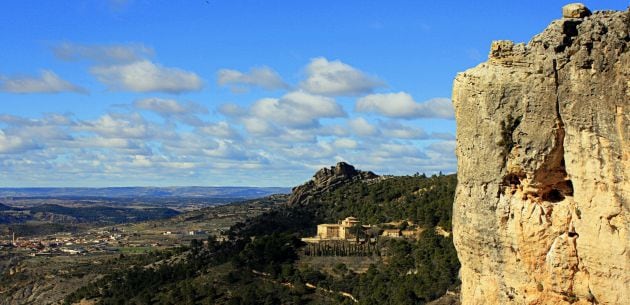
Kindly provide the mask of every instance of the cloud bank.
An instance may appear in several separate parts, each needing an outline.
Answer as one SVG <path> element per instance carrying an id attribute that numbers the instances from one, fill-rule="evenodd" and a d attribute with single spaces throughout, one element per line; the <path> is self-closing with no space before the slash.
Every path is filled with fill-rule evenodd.
<path id="1" fill-rule="evenodd" d="M 150 92 L 182 93 L 185 92 L 202 90 L 203 82 L 197 74 L 177 68 L 165 67 L 151 62 L 147 60 L 143 60 L 127 64 L 106 66 L 98 66 L 91 68 L 90 72 L 101 82 L 108 86 L 108 90 L 117 91 Z"/>
<path id="2" fill-rule="evenodd" d="M 360 168 L 386 174 L 408 174 L 418 172 L 455 171 L 454 136 L 450 128 L 438 128 L 432 123 L 452 120 L 453 111 L 449 100 L 441 97 L 418 103 L 407 92 L 389 93 L 378 92 L 386 89 L 383 81 L 343 62 L 319 57 L 308 62 L 300 79 L 289 85 L 274 69 L 262 65 L 246 71 L 223 69 L 216 72 L 217 84 L 231 89 L 233 93 L 241 93 L 254 88 L 266 89 L 235 95 L 225 91 L 226 100 L 205 100 L 189 93 L 203 89 L 203 79 L 196 73 L 173 67 L 166 67 L 152 61 L 153 49 L 140 45 L 89 45 L 61 44 L 52 49 L 56 57 L 67 62 L 84 61 L 90 65 L 89 72 L 110 90 L 103 92 L 126 91 L 128 100 L 106 111 L 97 111 L 93 116 L 80 118 L 68 113 L 47 113 L 38 118 L 0 113 L 0 181 L 5 185 L 53 185 L 64 184 L 96 186 L 119 185 L 295 185 L 311 177 L 313 171 L 340 161 L 350 162 Z M 83 88 L 62 79 L 51 71 L 43 71 L 39 77 L 3 78 L 1 87 L 4 92 L 29 93 L 83 92 Z M 423 118 L 432 118 L 431 125 L 423 124 Z"/>
<path id="3" fill-rule="evenodd" d="M 11 93 L 25 94 L 32 93 L 60 93 L 62 92 L 87 93 L 87 90 L 77 85 L 75 85 L 61 78 L 56 74 L 49 70 L 42 70 L 39 77 L 31 76 L 16 76 L 14 77 L 0 76 L 0 91 Z"/>
<path id="4" fill-rule="evenodd" d="M 365 112 L 376 113 L 387 117 L 408 119 L 419 118 L 431 118 L 454 119 L 454 113 L 450 99 L 444 98 L 434 98 L 422 103 L 416 103 L 410 94 L 403 92 L 394 93 L 374 94 L 363 97 L 358 100 L 356 104 L 355 110 L 359 112 Z"/>
<path id="5" fill-rule="evenodd" d="M 353 96 L 372 92 L 373 90 L 385 86 L 382 81 L 338 60 L 330 61 L 323 57 L 313 58 L 306 68 L 306 79 L 300 83 L 300 88 L 308 92 L 315 94 L 335 96 Z"/>
<path id="6" fill-rule="evenodd" d="M 270 90 L 281 89 L 287 89 L 289 86 L 285 83 L 277 72 L 268 67 L 255 67 L 249 70 L 251 71 L 245 73 L 237 70 L 227 69 L 222 69 L 217 72 L 217 83 L 222 86 L 229 86 L 232 91 L 236 93 L 247 91 L 250 87 L 258 87 Z"/>

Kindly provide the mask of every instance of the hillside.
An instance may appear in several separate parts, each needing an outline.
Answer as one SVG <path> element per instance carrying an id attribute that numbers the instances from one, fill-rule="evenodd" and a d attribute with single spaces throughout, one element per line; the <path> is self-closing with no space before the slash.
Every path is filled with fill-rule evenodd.
<path id="1" fill-rule="evenodd" d="M 50 234 L 58 232 L 74 232 L 97 226 L 126 223 L 169 218 L 180 214 L 180 212 L 171 208 L 157 207 L 129 208 L 94 205 L 96 206 L 64 206 L 56 204 L 43 204 L 20 208 L 0 204 L 0 235 L 4 235 L 8 231 L 14 232 L 21 237 Z"/>
<path id="2" fill-rule="evenodd" d="M 15 211 L 27 215 L 23 221 L 32 220 L 54 220 L 58 223 L 83 223 L 87 222 L 92 223 L 110 224 L 136 221 L 140 221 L 172 217 L 180 213 L 170 208 L 147 208 L 143 209 L 125 208 L 118 208 L 103 206 L 73 207 L 68 207 L 55 204 L 45 204 L 28 208 L 14 208 L 6 211 Z"/>
<path id="3" fill-rule="evenodd" d="M 426 177 L 422 175 L 401 177 L 379 177 L 373 174 L 363 174 L 347 164 L 339 164 L 335 167 L 318 171 L 313 180 L 295 189 L 287 203 L 275 207 L 270 211 L 235 225 L 220 239 L 211 236 L 205 241 L 192 241 L 189 250 L 183 254 L 147 267 L 138 267 L 111 274 L 78 290 L 66 299 L 68 304 L 85 298 L 96 300 L 103 304 L 133 303 L 140 304 L 354 304 L 382 304 L 386 299 L 391 304 L 423 304 L 439 297 L 458 285 L 457 274 L 459 267 L 451 237 L 436 233 L 436 225 L 441 224 L 448 230 L 450 221 L 450 211 L 456 180 L 454 175 Z M 417 228 L 417 238 L 376 238 L 372 246 L 379 253 L 361 258 L 366 252 L 359 251 L 348 259 L 361 261 L 370 259 L 373 263 L 361 272 L 356 272 L 341 262 L 327 268 L 316 269 L 309 265 L 304 244 L 299 238 L 313 236 L 317 224 L 324 222 L 334 223 L 341 217 L 351 216 L 356 214 L 364 221 L 374 221 L 373 229 L 399 224 Z M 335 256 L 324 255 L 319 259 L 329 263 L 337 261 Z M 321 181 L 335 181 L 322 187 Z M 344 168 L 342 176 L 335 168 Z"/>

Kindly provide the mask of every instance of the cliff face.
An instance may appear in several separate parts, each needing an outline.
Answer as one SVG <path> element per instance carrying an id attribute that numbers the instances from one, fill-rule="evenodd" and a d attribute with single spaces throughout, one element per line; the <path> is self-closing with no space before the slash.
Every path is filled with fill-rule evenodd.
<path id="1" fill-rule="evenodd" d="M 555 21 L 527 44 L 515 44 L 509 41 L 493 42 L 488 61 L 458 75 L 454 81 L 453 98 L 457 122 L 458 183 L 453 216 L 454 240 L 462 266 L 462 304 L 627 304 L 630 300 L 630 238 L 629 234 L 630 154 L 630 10 L 622 12 L 605 11 L 592 13 L 578 5 L 563 9 L 565 17 Z"/>

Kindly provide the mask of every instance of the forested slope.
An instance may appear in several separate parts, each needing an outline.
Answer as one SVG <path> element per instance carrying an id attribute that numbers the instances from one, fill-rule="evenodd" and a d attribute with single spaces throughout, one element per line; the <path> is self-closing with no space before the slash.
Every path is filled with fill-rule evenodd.
<path id="1" fill-rule="evenodd" d="M 323 184 L 312 183 L 307 187 L 294 188 L 294 194 L 300 192 L 301 200 L 293 200 L 264 214 L 233 226 L 222 242 L 210 237 L 207 242 L 193 241 L 188 252 L 149 267 L 138 267 L 110 275 L 75 292 L 66 299 L 69 304 L 85 298 L 98 300 L 102 304 L 358 304 L 423 304 L 437 298 L 458 285 L 457 275 L 459 263 L 450 237 L 437 234 L 434 229 L 438 224 L 448 231 L 450 227 L 451 207 L 456 180 L 454 175 L 426 177 L 422 175 L 395 177 L 356 174 L 335 176 L 334 170 Z M 346 216 L 356 216 L 366 223 L 377 223 L 406 220 L 416 224 L 424 229 L 417 239 L 394 239 L 381 241 L 388 251 L 379 264 L 372 265 L 365 273 L 357 274 L 340 265 L 331 273 L 299 267 L 300 253 L 303 243 L 298 238 L 313 235 L 316 224 L 335 221 Z"/>

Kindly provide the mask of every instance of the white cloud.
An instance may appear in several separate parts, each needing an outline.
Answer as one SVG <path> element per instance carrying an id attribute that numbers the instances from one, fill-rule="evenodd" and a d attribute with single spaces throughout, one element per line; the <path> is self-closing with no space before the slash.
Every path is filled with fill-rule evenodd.
<path id="1" fill-rule="evenodd" d="M 429 136 L 423 129 L 415 127 L 408 126 L 395 121 L 387 121 L 389 122 L 382 123 L 381 126 L 384 135 L 388 137 L 394 138 L 405 139 L 428 139 Z"/>
<path id="2" fill-rule="evenodd" d="M 218 147 L 211 149 L 207 149 L 203 151 L 205 155 L 212 157 L 234 160 L 246 160 L 253 156 L 237 144 L 236 146 L 234 143 L 226 141 L 218 141 Z"/>
<path id="3" fill-rule="evenodd" d="M 238 117 L 245 116 L 247 113 L 247 109 L 244 108 L 236 104 L 232 103 L 227 103 L 219 106 L 218 111 L 220 113 L 227 116 L 232 117 Z"/>
<path id="4" fill-rule="evenodd" d="M 90 131 L 106 138 L 122 138 L 143 139 L 147 139 L 150 137 L 150 133 L 148 123 L 139 115 L 124 116 L 111 114 L 105 114 L 96 120 L 89 122 L 83 122 L 75 128 L 80 131 Z"/>
<path id="5" fill-rule="evenodd" d="M 180 103 L 175 100 L 170 99 L 154 98 L 149 98 L 145 99 L 134 101 L 134 106 L 140 109 L 152 111 L 159 114 L 164 116 L 177 115 L 197 113 L 206 113 L 208 112 L 206 108 L 198 104 L 190 102 L 186 103 Z"/>
<path id="6" fill-rule="evenodd" d="M 222 69 L 217 72 L 217 81 L 219 85 L 225 86 L 229 86 L 233 92 L 242 92 L 247 91 L 248 87 L 255 86 L 270 90 L 277 89 L 285 89 L 289 87 L 281 78 L 276 71 L 268 67 L 253 67 L 249 72 L 245 73 L 236 70 L 226 69 Z"/>
<path id="7" fill-rule="evenodd" d="M 141 44 L 117 45 L 86 45 L 70 43 L 65 42 L 52 47 L 54 55 L 61 60 L 69 61 L 88 60 L 99 63 L 111 64 L 112 63 L 129 63 L 139 61 L 148 56 L 154 56 L 154 50 Z"/>
<path id="8" fill-rule="evenodd" d="M 194 126 L 198 126 L 203 124 L 202 120 L 197 117 L 196 114 L 207 114 L 208 110 L 203 106 L 193 102 L 179 102 L 173 99 L 151 98 L 138 100 L 133 103 L 134 107 L 140 109 L 154 112 L 167 119 L 175 119 L 181 122 Z"/>
<path id="9" fill-rule="evenodd" d="M 329 160 L 334 157 L 336 153 L 336 148 L 330 143 L 321 141 L 314 144 L 304 145 L 292 145 L 278 150 L 282 156 L 293 162 L 308 164 L 321 159 L 325 159 Z"/>
<path id="10" fill-rule="evenodd" d="M 355 135 L 363 137 L 378 137 L 402 139 L 417 140 L 421 140 L 430 138 L 430 135 L 425 132 L 422 128 L 405 125 L 395 120 L 391 120 L 383 122 L 379 120 L 377 125 L 372 124 L 362 117 L 357 118 L 348 121 L 349 127 Z"/>
<path id="11" fill-rule="evenodd" d="M 334 145 L 336 148 L 343 149 L 353 149 L 357 148 L 358 144 L 356 141 L 348 138 L 339 138 L 334 141 Z"/>
<path id="12" fill-rule="evenodd" d="M 372 151 L 372 155 L 384 158 L 396 158 L 411 157 L 420 158 L 426 156 L 418 147 L 411 145 L 399 143 L 392 142 L 390 143 L 384 143 L 379 145 L 378 148 Z"/>
<path id="13" fill-rule="evenodd" d="M 67 115 L 63 115 L 54 113 L 50 113 L 45 116 L 42 120 L 45 124 L 56 125 L 72 125 L 73 123 L 72 119 Z"/>
<path id="14" fill-rule="evenodd" d="M 317 142 L 317 138 L 320 134 L 319 133 L 320 129 L 280 129 L 282 132 L 278 135 L 277 133 L 275 140 L 279 142 L 287 143 L 291 144 L 296 143 L 304 143 L 311 144 Z"/>
<path id="15" fill-rule="evenodd" d="M 147 156 L 141 155 L 134 155 L 132 161 L 131 160 L 131 165 L 137 167 L 149 167 L 153 165 L 153 163 Z"/>
<path id="16" fill-rule="evenodd" d="M 444 98 L 434 98 L 422 103 L 417 103 L 408 93 L 402 92 L 398 93 L 374 94 L 363 97 L 358 100 L 356 104 L 355 110 L 359 112 L 371 112 L 378 113 L 387 117 L 411 119 L 412 118 L 435 118 L 454 119 L 454 113 L 450 99 Z"/>
<path id="17" fill-rule="evenodd" d="M 72 119 L 68 115 L 64 115 L 52 113 L 53 114 L 46 114 L 43 118 L 39 119 L 30 119 L 22 117 L 12 115 L 4 114 L 0 114 L 0 123 L 4 123 L 8 125 L 16 126 L 18 130 L 22 130 L 28 127 L 51 127 L 67 125 L 72 125 L 73 123 Z"/>
<path id="18" fill-rule="evenodd" d="M 104 148 L 127 149 L 139 149 L 140 147 L 138 144 L 128 139 L 122 138 L 108 138 L 97 136 L 93 136 L 91 137 L 79 137 L 75 139 L 71 142 L 72 146 L 82 148 Z"/>
<path id="19" fill-rule="evenodd" d="M 63 128 L 49 124 L 45 123 L 39 125 L 23 125 L 19 127 L 14 127 L 6 129 L 10 130 L 12 134 L 21 137 L 25 139 L 34 139 L 50 141 L 51 140 L 71 140 L 72 136 Z"/>
<path id="20" fill-rule="evenodd" d="M 331 124 L 327 125 L 324 125 L 320 127 L 317 131 L 319 135 L 326 136 L 348 136 L 350 133 L 347 127 L 339 125 Z"/>
<path id="21" fill-rule="evenodd" d="M 358 135 L 361 136 L 370 136 L 377 135 L 378 131 L 376 127 L 368 122 L 367 120 L 361 117 L 358 118 L 349 120 L 348 124 L 353 132 Z"/>
<path id="22" fill-rule="evenodd" d="M 8 77 L 4 76 L 0 77 L 0 91 L 23 94 L 30 93 L 57 93 L 64 92 L 87 93 L 85 89 L 60 78 L 57 74 L 49 70 L 42 70 L 39 77 L 26 76 L 18 77 Z"/>
<path id="23" fill-rule="evenodd" d="M 196 163 L 192 162 L 164 162 L 163 164 L 164 166 L 176 169 L 192 169 L 196 167 Z"/>
<path id="24" fill-rule="evenodd" d="M 202 134 L 216 137 L 224 139 L 236 139 L 240 138 L 238 131 L 237 131 L 225 121 L 214 123 L 208 123 L 197 127 L 197 130 Z"/>
<path id="25" fill-rule="evenodd" d="M 279 99 L 267 98 L 259 100 L 253 104 L 249 111 L 251 116 L 276 124 L 296 128 L 311 128 L 319 126 L 319 118 L 326 118 L 344 117 L 346 114 L 341 107 L 334 99 L 326 97 L 314 95 L 301 91 L 297 91 L 288 93 Z"/>
<path id="26" fill-rule="evenodd" d="M 29 119 L 17 116 L 6 114 L 1 114 L 0 117 L 0 122 L 7 124 L 22 125 L 28 125 L 37 124 L 36 120 Z"/>
<path id="27" fill-rule="evenodd" d="M 4 131 L 0 130 L 0 154 L 17 154 L 22 153 L 27 150 L 39 148 L 37 145 L 29 141 L 25 140 L 20 137 L 8 135 L 5 134 Z"/>
<path id="28" fill-rule="evenodd" d="M 317 136 L 330 136 L 334 137 L 345 136 L 349 133 L 344 126 L 330 124 L 322 126 L 321 119 L 328 118 L 338 118 L 347 116 L 346 112 L 333 98 L 312 94 L 302 91 L 292 91 L 279 98 L 264 98 L 257 101 L 247 108 L 234 104 L 224 104 L 219 107 L 219 112 L 229 117 L 231 122 L 242 125 L 246 132 L 245 139 L 248 133 L 257 137 L 265 138 L 265 142 L 298 143 L 306 142 L 315 143 Z"/>
<path id="29" fill-rule="evenodd" d="M 40 119 L 29 119 L 21 117 L 9 115 L 0 115 L 0 125 L 5 125 L 4 129 L 0 130 L 0 153 L 18 153 L 36 149 L 42 149 L 50 145 L 54 146 L 58 143 L 65 143 L 73 140 L 73 136 L 69 132 L 67 128 L 75 123 L 66 116 L 57 114 L 49 114 Z"/>
<path id="30" fill-rule="evenodd" d="M 152 62 L 146 58 L 154 55 L 153 49 L 141 44 L 115 45 L 86 45 L 70 43 L 62 43 L 52 47 L 55 57 L 68 61 L 87 60 L 97 64 L 90 69 L 91 74 L 107 86 L 109 90 L 118 91 L 179 93 L 201 90 L 203 86 L 203 81 L 196 73 L 173 67 L 166 67 Z"/>
<path id="31" fill-rule="evenodd" d="M 162 144 L 160 150 L 166 155 L 171 157 L 184 158 L 203 155 L 203 151 L 215 149 L 219 146 L 218 142 L 214 139 L 201 134 L 188 132 L 179 132 L 177 136 L 167 139 L 161 139 Z"/>
<path id="32" fill-rule="evenodd" d="M 437 153 L 440 154 L 445 157 L 455 158 L 455 154 L 456 142 L 454 141 L 443 141 L 439 142 L 432 143 L 426 148 L 429 150 Z"/>
<path id="33" fill-rule="evenodd" d="M 177 127 L 150 116 L 144 117 L 139 113 L 105 114 L 92 121 L 74 120 L 68 115 L 50 114 L 38 119 L 0 114 L 0 125 L 4 128 L 0 134 L 0 180 L 6 185 L 28 185 L 33 183 L 55 185 L 56 181 L 81 185 L 128 184 L 260 184 L 263 180 L 276 185 L 293 185 L 308 179 L 316 169 L 342 160 L 350 162 L 361 168 L 385 174 L 410 174 L 416 172 L 453 172 L 456 162 L 452 151 L 454 141 L 422 143 L 413 138 L 388 136 L 386 129 L 416 130 L 420 128 L 393 121 L 371 123 L 362 118 L 349 120 L 347 125 L 335 125 L 341 121 L 310 128 L 296 128 L 282 125 L 254 116 L 247 110 L 246 115 L 223 122 L 205 123 L 192 129 Z M 375 129 L 374 134 L 359 139 L 351 126 L 351 121 L 362 123 Z M 179 112 L 178 107 L 165 107 L 169 112 Z M 241 128 L 245 130 L 242 135 L 237 133 Z M 55 132 L 41 132 L 46 128 Z M 418 131 L 408 131 L 414 136 Z"/>
<path id="34" fill-rule="evenodd" d="M 306 77 L 296 90 L 244 104 L 226 103 L 215 109 L 225 121 L 216 118 L 206 121 L 207 109 L 197 103 L 161 97 L 142 98 L 116 108 L 117 113 L 104 113 L 92 119 L 79 119 L 70 114 L 48 114 L 36 119 L 0 114 L 0 182 L 9 185 L 69 183 L 83 185 L 124 184 L 255 184 L 294 185 L 309 178 L 315 170 L 342 160 L 353 163 L 359 168 L 385 174 L 410 174 L 416 172 L 454 171 L 456 162 L 453 151 L 454 139 L 447 121 L 429 128 L 435 132 L 427 134 L 422 127 L 428 128 L 425 120 L 406 121 L 406 119 L 425 117 L 452 118 L 450 100 L 438 99 L 418 104 L 407 93 L 373 94 L 358 99 L 355 111 L 376 113 L 388 117 L 353 114 L 351 120 L 334 96 L 369 93 L 383 83 L 344 63 L 320 58 L 312 60 L 306 71 Z M 165 68 L 142 57 L 151 56 L 149 50 L 107 46 L 75 46 L 66 46 L 66 60 L 88 60 L 99 65 L 90 71 L 113 90 L 183 92 L 191 89 L 177 89 L 187 76 L 200 81 L 196 74 L 173 68 Z M 249 71 L 221 70 L 218 75 L 219 84 L 245 88 L 256 86 L 269 89 L 278 88 L 291 90 L 274 71 L 268 68 L 255 68 Z"/>
<path id="35" fill-rule="evenodd" d="M 258 135 L 274 135 L 277 133 L 275 127 L 265 120 L 254 117 L 247 117 L 242 119 L 242 123 L 247 131 L 253 134 Z"/>
<path id="36" fill-rule="evenodd" d="M 177 68 L 165 67 L 151 62 L 147 60 L 143 60 L 127 64 L 106 66 L 97 66 L 92 68 L 91 72 L 100 81 L 108 86 L 110 90 L 140 92 L 155 92 L 178 93 L 200 90 L 203 86 L 203 81 L 197 74 Z"/>
<path id="37" fill-rule="evenodd" d="M 308 92 L 316 94 L 337 96 L 346 95 L 358 95 L 372 92 L 376 88 L 385 86 L 383 82 L 374 77 L 367 75 L 363 72 L 338 60 L 332 61 L 328 61 L 325 57 L 313 58 L 306 69 L 306 79 L 300 83 L 300 87 Z"/>

